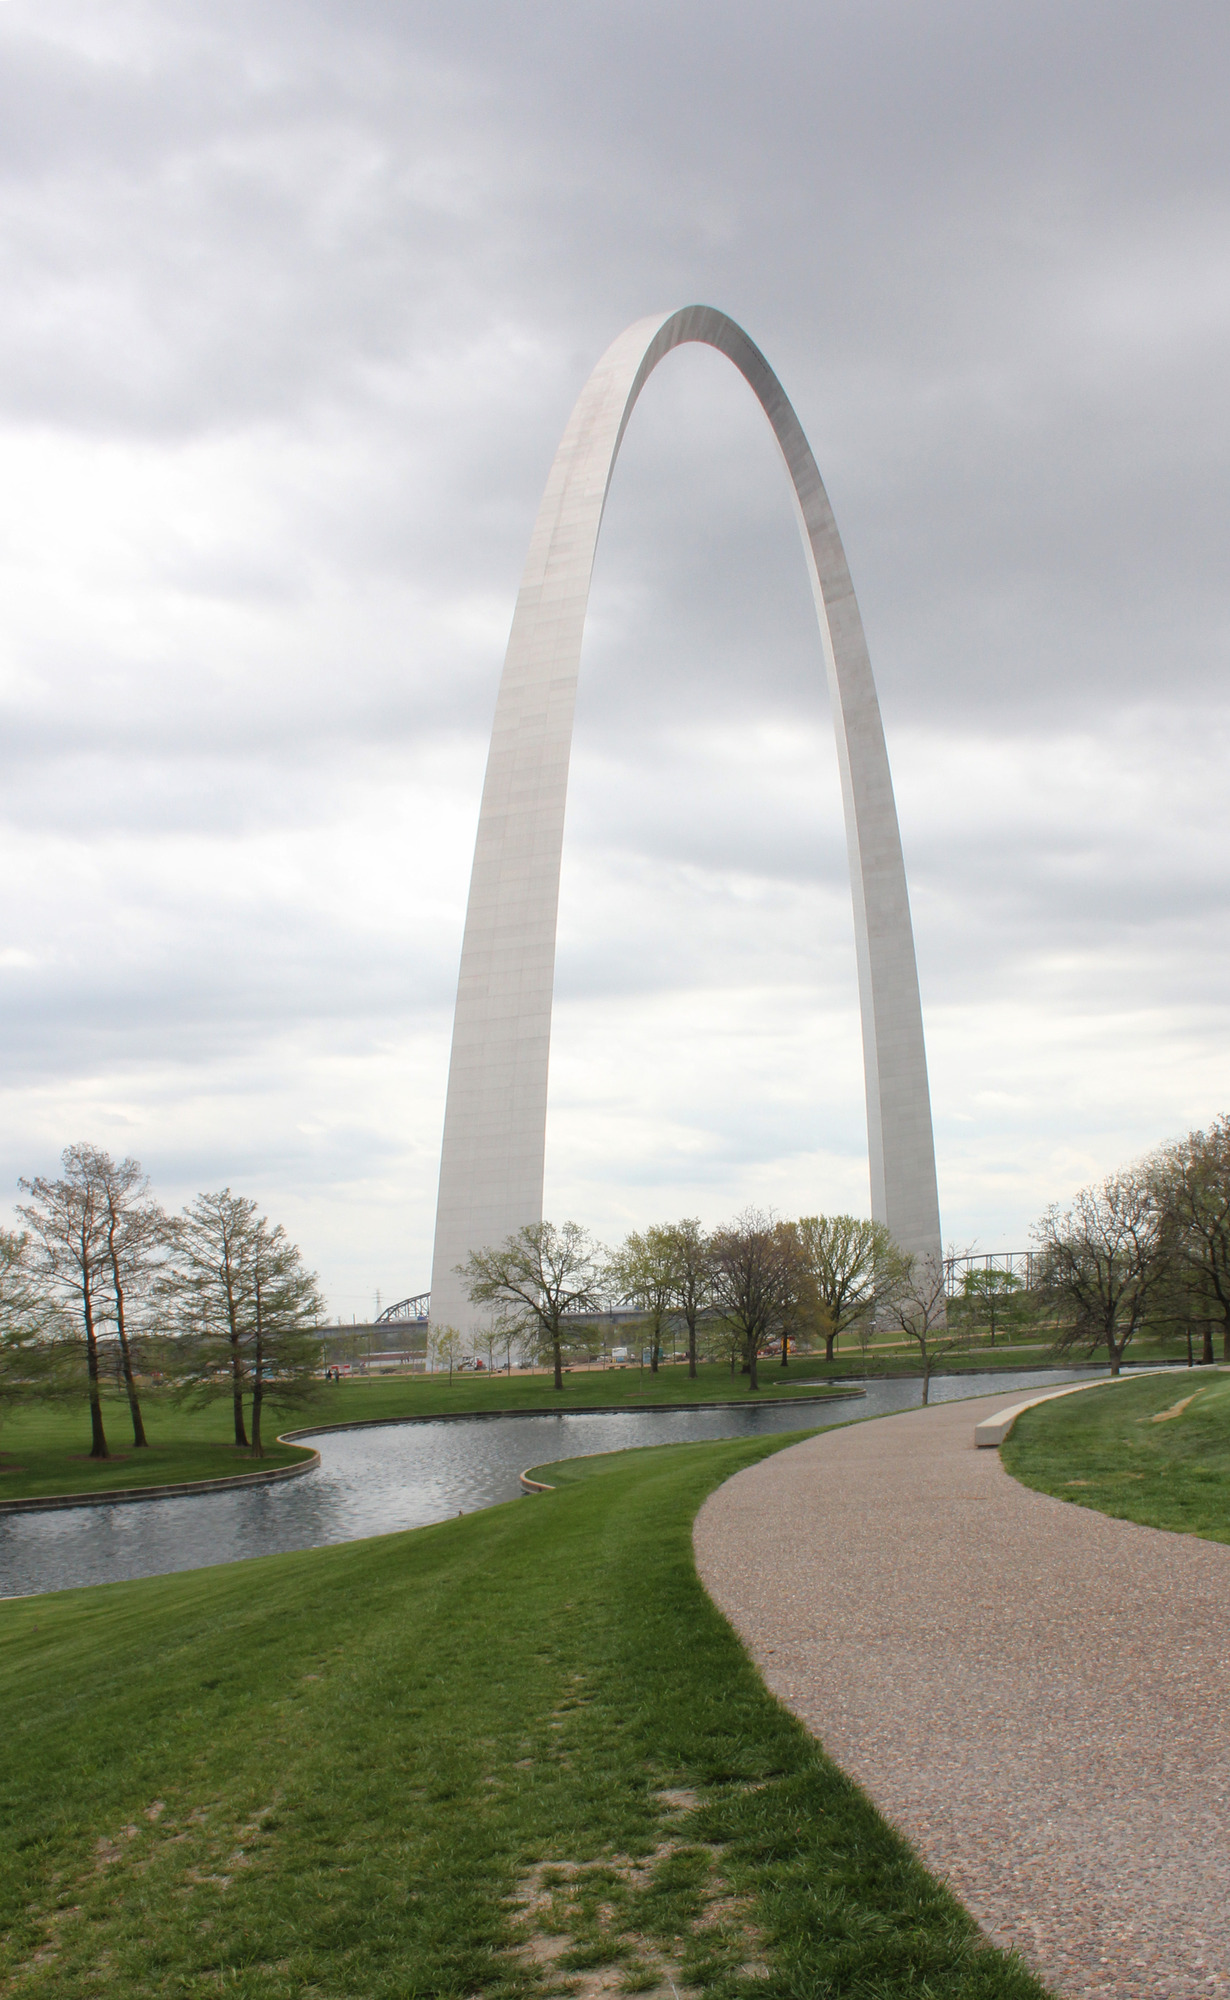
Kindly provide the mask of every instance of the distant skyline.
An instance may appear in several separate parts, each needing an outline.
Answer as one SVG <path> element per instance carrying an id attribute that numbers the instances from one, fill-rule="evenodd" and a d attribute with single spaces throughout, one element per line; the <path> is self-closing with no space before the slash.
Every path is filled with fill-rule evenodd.
<path id="1" fill-rule="evenodd" d="M 138 1155 L 170 1207 L 228 1181 L 287 1224 L 344 1320 L 427 1286 L 455 971 L 487 738 L 517 581 L 555 441 L 594 359 L 632 318 L 697 300 L 728 310 L 772 359 L 810 437 L 842 528 L 879 687 L 912 893 L 946 1235 L 960 1247 L 1021 1248 L 1045 1203 L 1230 1106 L 1230 887 L 1225 835 L 1229 635 L 1230 21 L 1218 6 L 900 5 L 449 8 L 335 0 L 196 6 L 8 0 L 0 10 L 0 700 L 3 704 L 3 1177 L 50 1172 L 71 1140 Z M 586 638 L 564 866 L 545 1201 L 610 1240 L 653 1219 L 869 1207 L 853 940 L 832 729 L 786 478 L 751 395 L 718 358 L 690 348 L 666 361 L 647 387 L 613 482 Z"/>

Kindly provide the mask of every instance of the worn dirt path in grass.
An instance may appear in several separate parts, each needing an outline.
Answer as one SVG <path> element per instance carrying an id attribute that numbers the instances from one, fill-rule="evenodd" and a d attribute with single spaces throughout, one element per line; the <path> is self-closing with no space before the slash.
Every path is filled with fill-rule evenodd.
<path id="1" fill-rule="evenodd" d="M 706 1502 L 694 1530 L 699 1569 L 712 1596 L 740 1632 L 769 1683 L 943 1878 L 999 1945 L 1014 1945 L 1064 2000 L 1181 2000 L 1230 1994 L 1230 1546 L 1137 1526 L 1023 1488 L 1001 1468 L 998 1451 L 974 1449 L 974 1422 L 1020 1398 L 1019 1391 L 890 1416 L 817 1436 L 737 1475 Z"/>

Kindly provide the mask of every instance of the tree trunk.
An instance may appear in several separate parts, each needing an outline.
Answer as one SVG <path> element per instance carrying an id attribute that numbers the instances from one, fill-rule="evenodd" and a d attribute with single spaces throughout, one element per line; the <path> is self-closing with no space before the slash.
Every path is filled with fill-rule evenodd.
<path id="1" fill-rule="evenodd" d="M 758 1389 L 758 1374 L 757 1370 L 758 1352 L 758 1342 L 752 1338 L 748 1343 L 749 1390 L 754 1391 Z"/>
<path id="2" fill-rule="evenodd" d="M 130 1355 L 126 1340 L 122 1340 L 121 1348 L 124 1377 L 133 1429 L 133 1438 L 134 1448 L 148 1448 L 148 1441 L 144 1431 L 143 1420 L 133 1374 Z"/>
<path id="3" fill-rule="evenodd" d="M 255 1319 L 253 1353 L 251 1455 L 258 1458 L 264 1456 L 261 1429 L 263 1398 L 263 1332 L 261 1279 L 258 1273 L 255 1283 Z"/>
<path id="4" fill-rule="evenodd" d="M 688 1353 L 689 1375 L 690 1379 L 696 1379 L 697 1375 L 696 1330 L 696 1320 L 694 1314 L 687 1319 L 688 1335 Z"/>
<path id="5" fill-rule="evenodd" d="M 97 1347 L 92 1325 L 87 1325 L 87 1362 L 91 1419 L 91 1449 L 89 1455 L 92 1459 L 108 1459 L 110 1455 L 106 1441 L 101 1407 Z"/>
<path id="6" fill-rule="evenodd" d="M 110 1210 L 110 1226 L 108 1232 L 108 1250 L 116 1312 L 116 1326 L 121 1358 L 121 1364 L 132 1424 L 134 1448 L 148 1448 L 134 1377 L 126 1323 L 124 1286 L 121 1277 L 115 1238 L 119 1220 L 113 1205 Z"/>
<path id="7" fill-rule="evenodd" d="M 91 1449 L 89 1455 L 91 1459 L 108 1459 L 110 1455 L 106 1442 L 101 1405 L 97 1344 L 92 1314 L 91 1302 L 87 1290 L 83 1298 L 84 1319 L 87 1345 L 87 1369 L 91 1419 Z"/>
<path id="8" fill-rule="evenodd" d="M 554 1388 L 558 1391 L 562 1391 L 563 1386 L 562 1379 L 562 1352 L 560 1340 L 556 1336 L 553 1340 L 554 1377 Z"/>
<path id="9" fill-rule="evenodd" d="M 1211 1322 L 1205 1322 L 1203 1329 L 1203 1341 L 1201 1361 L 1202 1365 L 1214 1365 L 1213 1331 Z"/>
<path id="10" fill-rule="evenodd" d="M 931 1362 L 924 1349 L 923 1362 L 923 1385 L 922 1402 L 923 1406 L 929 1406 L 929 1389 L 931 1373 Z"/>
<path id="11" fill-rule="evenodd" d="M 249 1441 L 245 1426 L 243 1406 L 243 1384 L 242 1359 L 238 1334 L 233 1325 L 230 1336 L 233 1395 L 234 1441 L 237 1447 L 248 1449 Z"/>
<path id="12" fill-rule="evenodd" d="M 780 1365 L 782 1369 L 788 1368 L 788 1353 L 789 1343 L 787 1334 L 783 1334 L 782 1339 L 782 1349 Z"/>
<path id="13" fill-rule="evenodd" d="M 113 1259 L 113 1280 L 116 1298 L 116 1313 L 117 1332 L 120 1346 L 123 1375 L 128 1399 L 133 1430 L 134 1448 L 148 1448 L 138 1396 L 135 1383 L 125 1320 L 123 1291 Z"/>
<path id="14" fill-rule="evenodd" d="M 825 1362 L 830 1365 L 833 1361 L 837 1333 L 835 1329 L 826 1333 L 825 1337 L 826 1345 Z"/>
<path id="15" fill-rule="evenodd" d="M 1190 1323 L 1186 1329 L 1187 1365 L 1189 1369 L 1193 1367 L 1193 1356 L 1192 1333 Z"/>

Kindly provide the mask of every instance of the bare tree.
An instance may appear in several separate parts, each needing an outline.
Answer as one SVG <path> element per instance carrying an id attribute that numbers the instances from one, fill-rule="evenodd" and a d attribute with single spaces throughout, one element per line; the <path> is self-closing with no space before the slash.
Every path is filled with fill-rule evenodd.
<path id="1" fill-rule="evenodd" d="M 111 1298 L 109 1316 L 115 1327 L 119 1345 L 120 1367 L 132 1421 L 134 1449 L 147 1446 L 133 1359 L 133 1340 L 139 1324 L 138 1315 L 151 1297 L 173 1229 L 163 1209 L 150 1195 L 148 1178 L 137 1161 L 127 1157 L 117 1165 L 103 1149 L 85 1145 L 70 1147 L 63 1157 L 70 1174 L 96 1190 L 101 1213 Z"/>
<path id="2" fill-rule="evenodd" d="M 457 1267 L 472 1304 L 491 1307 L 505 1337 L 518 1338 L 553 1360 L 554 1388 L 562 1391 L 563 1351 L 568 1341 L 567 1319 L 570 1314 L 600 1311 L 603 1301 L 598 1247 L 580 1225 L 569 1221 L 559 1226 L 544 1222 L 525 1226 L 499 1246 L 470 1252 L 465 1264 Z"/>
<path id="3" fill-rule="evenodd" d="M 751 1391 L 758 1388 L 758 1357 L 774 1338 L 786 1339 L 797 1307 L 798 1268 L 796 1247 L 792 1229 L 774 1218 L 749 1207 L 728 1227 L 716 1231 L 710 1239 L 713 1301 L 718 1311 L 741 1338 Z"/>
<path id="4" fill-rule="evenodd" d="M 63 1393 L 67 1385 L 62 1365 L 68 1344 L 63 1337 L 65 1330 L 58 1307 L 37 1286 L 31 1273 L 28 1240 L 25 1235 L 0 1228 L 0 1417 L 9 1405 L 34 1397 Z"/>
<path id="5" fill-rule="evenodd" d="M 892 1239 L 886 1227 L 880 1223 L 844 1214 L 801 1218 L 795 1226 L 800 1254 L 800 1319 L 821 1334 L 825 1341 L 825 1361 L 831 1363 L 841 1334 L 865 1321 L 870 1325 L 892 1251 Z"/>
<path id="6" fill-rule="evenodd" d="M 291 1242 L 281 1224 L 271 1228 L 263 1217 L 254 1242 L 251 1264 L 251 1315 L 247 1336 L 248 1368 L 251 1390 L 251 1449 L 253 1457 L 263 1456 L 262 1414 L 265 1403 L 280 1409 L 300 1407 L 318 1395 L 317 1371 L 320 1360 L 319 1326 L 324 1304 L 315 1275 L 304 1268 L 299 1248 Z"/>
<path id="7" fill-rule="evenodd" d="M 235 1444 L 263 1457 L 262 1418 L 264 1406 L 293 1409 L 316 1396 L 323 1303 L 315 1278 L 281 1225 L 273 1226 L 257 1213 L 257 1203 L 228 1190 L 199 1196 L 185 1211 L 177 1232 L 177 1258 L 166 1282 L 166 1296 L 176 1319 L 179 1394 L 193 1402 L 224 1395 L 232 1400 Z M 250 1400 L 251 1430 L 245 1427 L 245 1395 Z"/>
<path id="8" fill-rule="evenodd" d="M 108 1310 L 110 1274 L 106 1236 L 107 1216 L 96 1181 L 80 1173 L 77 1158 L 82 1149 L 69 1147 L 62 1156 L 64 1175 L 56 1182 L 43 1177 L 19 1180 L 19 1188 L 33 1198 L 16 1209 L 30 1231 L 30 1272 L 42 1295 L 62 1306 L 79 1324 L 84 1345 L 91 1426 L 90 1458 L 102 1460 L 110 1456 L 103 1419 L 98 1338 Z"/>
<path id="9" fill-rule="evenodd" d="M 1127 1346 L 1143 1324 L 1148 1309 L 1166 1277 L 1173 1255 L 1172 1235 L 1166 1225 L 1166 1211 L 1146 1170 L 1132 1169 L 1113 1174 L 1098 1186 L 1082 1189 L 1066 1212 L 1052 1205 L 1034 1231 L 1044 1259 L 1043 1291 L 1067 1318 L 1058 1342 L 1060 1348 L 1085 1345 L 1090 1353 L 1105 1345 L 1112 1375 L 1118 1375 Z"/>
<path id="10" fill-rule="evenodd" d="M 202 1193 L 185 1209 L 177 1226 L 174 1261 L 166 1275 L 166 1294 L 179 1332 L 194 1363 L 185 1380 L 211 1394 L 218 1392 L 218 1349 L 225 1353 L 233 1411 L 234 1444 L 249 1447 L 244 1405 L 246 1378 L 244 1351 L 253 1252 L 259 1225 L 256 1201 L 234 1194 L 229 1187 L 215 1193 Z"/>
<path id="11" fill-rule="evenodd" d="M 488 1321 L 476 1331 L 476 1344 L 486 1359 L 488 1373 L 494 1374 L 497 1370 L 497 1355 L 504 1342 L 504 1332 L 496 1321 Z"/>
<path id="12" fill-rule="evenodd" d="M 1205 1360 L 1212 1362 L 1212 1323 L 1220 1322 L 1224 1361 L 1230 1362 L 1230 1118 L 1222 1114 L 1207 1131 L 1196 1131 L 1153 1156 L 1146 1168 L 1157 1199 L 1167 1217 L 1178 1262 L 1182 1265 L 1193 1317 L 1202 1327 Z"/>
<path id="13" fill-rule="evenodd" d="M 962 1343 L 963 1335 L 947 1325 L 947 1299 L 953 1259 L 934 1255 L 905 1254 L 898 1251 L 886 1278 L 885 1303 L 888 1320 L 917 1348 L 923 1376 L 922 1403 L 928 1406 L 930 1381 L 939 1360 Z"/>

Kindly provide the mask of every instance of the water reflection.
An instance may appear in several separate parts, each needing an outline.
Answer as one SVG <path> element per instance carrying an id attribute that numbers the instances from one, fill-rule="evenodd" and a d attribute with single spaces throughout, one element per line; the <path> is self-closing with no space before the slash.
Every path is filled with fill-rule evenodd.
<path id="1" fill-rule="evenodd" d="M 921 1398 L 917 1380 L 871 1382 L 865 1399 L 827 1405 L 813 1401 L 692 1410 L 640 1409 L 610 1414 L 571 1412 L 408 1423 L 315 1435 L 322 1462 L 319 1470 L 287 1483 L 159 1501 L 0 1517 L 0 1596 L 32 1593 L 182 1570 L 333 1543 L 427 1524 L 518 1496 L 518 1472 L 534 1464 L 645 1445 L 747 1436 L 819 1426 L 914 1406 Z M 932 1384 L 932 1400 L 1058 1383 L 1075 1378 L 1049 1370 L 942 1378 Z"/>

